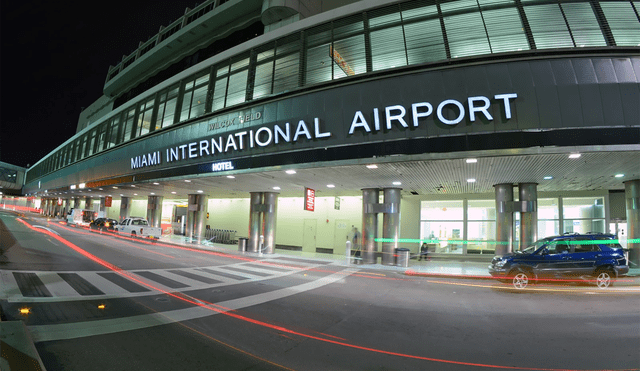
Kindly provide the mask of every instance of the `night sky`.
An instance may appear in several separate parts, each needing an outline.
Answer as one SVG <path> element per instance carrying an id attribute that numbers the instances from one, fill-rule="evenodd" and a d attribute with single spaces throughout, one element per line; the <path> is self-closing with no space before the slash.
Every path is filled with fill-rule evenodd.
<path id="1" fill-rule="evenodd" d="M 82 107 L 87 107 L 101 96 L 109 65 L 115 65 L 137 48 L 139 42 L 157 34 L 160 26 L 166 26 L 183 15 L 186 7 L 195 8 L 196 0 L 168 0 L 152 1 L 144 0 L 93 2 L 71 0 L 61 1 L 2 1 L 0 11 L 1 16 L 0 81 L 1 92 L 0 103 L 0 161 L 19 166 L 33 165 L 43 157 L 75 134 L 78 118 Z"/>

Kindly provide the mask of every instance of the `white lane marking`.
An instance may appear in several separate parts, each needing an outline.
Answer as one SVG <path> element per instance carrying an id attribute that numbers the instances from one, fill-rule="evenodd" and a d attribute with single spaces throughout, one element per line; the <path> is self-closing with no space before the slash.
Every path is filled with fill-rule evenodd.
<path id="1" fill-rule="evenodd" d="M 53 296 L 72 297 L 80 297 L 81 295 L 74 289 L 55 272 L 37 272 L 36 274 L 40 279 L 49 291 Z"/>
<path id="2" fill-rule="evenodd" d="M 0 299 L 3 299 L 9 301 L 14 298 L 22 297 L 22 294 L 20 290 L 16 280 L 12 273 L 8 271 L 0 271 L 0 275 L 2 282 L 2 287 L 0 290 Z"/>
<path id="3" fill-rule="evenodd" d="M 56 231 L 47 227 L 39 225 L 33 225 L 34 228 L 38 228 L 43 229 L 50 232 L 55 234 L 59 236 L 60 234 Z"/>
<path id="4" fill-rule="evenodd" d="M 194 319 L 210 316 L 220 313 L 205 307 L 198 306 L 191 308 L 113 319 L 57 324 L 27 326 L 35 342 L 71 339 L 140 329 Z M 348 268 L 317 280 L 299 285 L 285 288 L 278 290 L 249 296 L 218 303 L 214 306 L 224 307 L 228 310 L 235 310 L 276 300 L 318 288 L 341 280 L 358 271 L 358 269 Z"/>

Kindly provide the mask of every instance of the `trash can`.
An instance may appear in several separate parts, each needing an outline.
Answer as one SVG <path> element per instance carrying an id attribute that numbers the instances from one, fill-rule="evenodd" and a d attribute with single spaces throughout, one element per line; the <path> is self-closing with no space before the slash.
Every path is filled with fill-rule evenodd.
<path id="1" fill-rule="evenodd" d="M 396 262 L 396 266 L 403 267 L 408 267 L 409 263 L 410 254 L 410 250 L 407 248 L 399 248 L 395 249 Z"/>
<path id="2" fill-rule="evenodd" d="M 238 239 L 238 251 L 243 252 L 247 252 L 248 238 L 242 238 L 242 237 Z"/>

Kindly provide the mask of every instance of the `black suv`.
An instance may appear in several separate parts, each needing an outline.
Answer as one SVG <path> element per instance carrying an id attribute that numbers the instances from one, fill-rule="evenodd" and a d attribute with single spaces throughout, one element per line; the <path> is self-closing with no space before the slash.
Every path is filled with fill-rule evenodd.
<path id="1" fill-rule="evenodd" d="M 594 279 L 599 288 L 606 288 L 610 286 L 613 279 L 625 275 L 629 270 L 623 249 L 613 235 L 598 233 L 587 234 L 568 234 L 544 238 L 523 250 L 501 256 L 494 257 L 489 268 L 489 273 L 494 277 L 502 278 L 506 282 L 511 281 L 516 289 L 523 289 L 530 283 L 542 278 L 552 279 Z"/>

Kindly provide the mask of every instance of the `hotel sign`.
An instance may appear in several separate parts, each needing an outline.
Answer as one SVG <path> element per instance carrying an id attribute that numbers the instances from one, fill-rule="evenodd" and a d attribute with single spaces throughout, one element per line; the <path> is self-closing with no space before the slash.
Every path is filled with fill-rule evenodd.
<path id="1" fill-rule="evenodd" d="M 315 208 L 315 190 L 309 188 L 305 188 L 305 197 L 304 210 L 311 211 L 313 212 Z"/>

